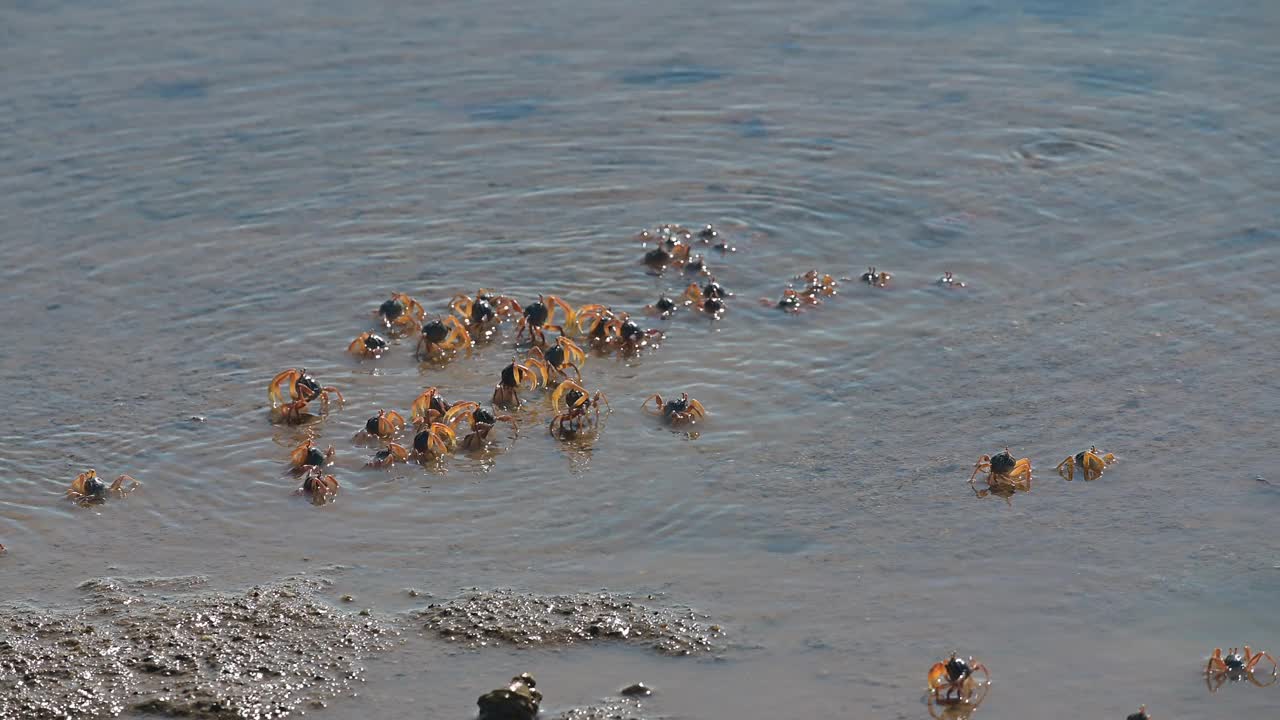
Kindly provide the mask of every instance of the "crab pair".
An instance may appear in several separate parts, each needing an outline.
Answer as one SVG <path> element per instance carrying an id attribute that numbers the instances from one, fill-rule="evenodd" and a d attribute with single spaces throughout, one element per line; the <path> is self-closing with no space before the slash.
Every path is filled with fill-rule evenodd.
<path id="1" fill-rule="evenodd" d="M 95 470 L 90 469 L 77 476 L 66 493 L 66 497 L 83 506 L 104 503 L 112 494 L 123 497 L 142 484 L 127 474 L 119 475 L 109 486 L 105 481 L 98 477 Z"/>
<path id="2" fill-rule="evenodd" d="M 689 423 L 695 423 L 706 415 L 705 409 L 699 401 L 690 397 L 687 393 L 681 393 L 679 398 L 664 402 L 661 394 L 655 394 L 646 399 L 642 404 L 642 409 L 662 416 L 665 421 L 675 427 Z M 648 410 L 648 406 L 651 401 L 655 405 L 652 411 Z"/>
<path id="3" fill-rule="evenodd" d="M 1205 671 L 1206 684 L 1211 692 L 1215 692 L 1227 681 L 1247 680 L 1260 687 L 1266 687 L 1276 683 L 1278 666 L 1275 658 L 1265 651 L 1254 653 L 1246 644 L 1242 655 L 1238 648 L 1230 648 L 1225 655 L 1219 647 L 1215 649 L 1206 666 Z M 1271 663 L 1270 681 L 1265 683 L 1258 680 L 1256 674 L 1263 659 Z"/>
<path id="4" fill-rule="evenodd" d="M 624 356 L 636 355 L 646 348 L 655 347 L 663 335 L 662 331 L 655 329 L 645 329 L 629 318 L 629 314 L 623 311 L 616 312 L 602 306 L 596 306 L 580 315 L 579 324 L 585 322 L 587 327 L 586 336 L 592 348 L 602 353 L 615 351 Z"/>
<path id="5" fill-rule="evenodd" d="M 521 313 L 522 309 L 518 302 L 509 297 L 492 293 L 482 288 L 472 297 L 462 294 L 455 295 L 450 304 L 450 309 L 459 315 L 473 339 L 488 339 L 503 320 Z"/>
<path id="6" fill-rule="evenodd" d="M 715 318 L 719 318 L 726 309 L 725 298 L 733 295 L 725 290 L 723 286 L 712 278 L 701 288 L 695 283 L 691 283 L 686 289 L 682 296 L 685 305 L 689 305 Z"/>
<path id="7" fill-rule="evenodd" d="M 927 680 L 929 695 L 930 714 L 936 717 L 941 717 L 933 711 L 935 705 L 944 708 L 964 708 L 973 711 L 983 701 L 990 686 L 990 675 L 985 665 L 971 657 L 964 659 L 953 652 L 945 662 L 937 662 L 928 670 Z M 974 673 L 981 673 L 981 679 Z"/>
<path id="8" fill-rule="evenodd" d="M 367 464 L 371 467 L 381 468 L 390 466 L 397 462 L 408 462 L 411 458 L 423 462 L 432 462 L 453 451 L 457 445 L 456 434 L 452 428 L 440 422 L 431 422 L 423 425 L 413 438 L 411 449 L 394 442 L 389 442 L 386 447 L 376 453 Z"/>
<path id="9" fill-rule="evenodd" d="M 276 375 L 269 384 L 268 395 L 272 409 L 278 413 L 283 421 L 289 423 L 300 423 L 304 418 L 305 411 L 309 403 L 319 398 L 322 404 L 322 412 L 328 411 L 330 393 L 336 395 L 340 402 L 344 402 L 342 395 L 336 387 L 322 385 L 304 369 L 291 368 Z M 282 385 L 288 388 L 289 403 L 284 401 L 284 394 L 281 389 Z"/>
<path id="10" fill-rule="evenodd" d="M 611 411 L 607 398 L 603 393 L 598 391 L 592 394 L 579 383 L 573 380 L 564 380 L 551 395 L 552 408 L 556 413 L 549 425 L 549 432 L 563 439 L 571 437 L 582 431 L 599 425 L 601 404 Z"/>

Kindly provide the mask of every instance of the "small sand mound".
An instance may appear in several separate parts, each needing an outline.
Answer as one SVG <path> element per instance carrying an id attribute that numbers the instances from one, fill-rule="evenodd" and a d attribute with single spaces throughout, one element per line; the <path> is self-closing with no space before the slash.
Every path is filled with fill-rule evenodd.
<path id="1" fill-rule="evenodd" d="M 547 596 L 502 590 L 484 591 L 473 590 L 460 598 L 430 606 L 419 614 L 427 629 L 450 641 L 465 642 L 474 647 L 508 644 L 518 646 L 541 645 L 564 645 L 578 643 L 616 641 L 645 644 L 666 655 L 686 655 L 713 650 L 723 633 L 719 626 L 705 624 L 704 618 L 690 609 L 640 605 L 629 597 L 605 592 Z"/>
<path id="2" fill-rule="evenodd" d="M 203 585 L 202 579 L 123 580 L 108 578 L 82 584 L 87 596 L 84 608 L 74 613 L 51 613 L 25 608 L 0 608 L 0 717 L 40 720 L 111 717 L 126 711 L 212 720 L 260 720 L 278 718 L 336 695 L 360 676 L 359 658 L 385 645 L 387 630 L 371 620 L 339 612 L 313 598 L 319 581 L 289 580 L 236 595 L 194 591 Z"/>

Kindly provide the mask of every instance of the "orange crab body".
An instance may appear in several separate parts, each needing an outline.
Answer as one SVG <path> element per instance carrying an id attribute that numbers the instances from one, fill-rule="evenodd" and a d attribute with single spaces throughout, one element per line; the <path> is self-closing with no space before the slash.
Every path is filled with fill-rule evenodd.
<path id="1" fill-rule="evenodd" d="M 105 502 L 110 495 L 125 496 L 142 484 L 129 475 L 120 475 L 109 485 L 99 478 L 95 470 L 90 469 L 77 476 L 66 493 L 67 498 L 85 506 Z"/>
<path id="2" fill-rule="evenodd" d="M 336 387 L 330 386 L 323 386 L 303 369 L 291 368 L 276 375 L 269 384 L 268 395 L 272 409 L 278 412 L 284 421 L 290 423 L 302 422 L 307 405 L 318 398 L 321 402 L 322 412 L 328 412 L 330 394 L 336 395 L 340 403 L 345 401 Z M 285 402 L 281 386 L 287 387 L 290 402 Z"/>
<path id="3" fill-rule="evenodd" d="M 1078 453 L 1074 456 L 1069 456 L 1056 466 L 1059 474 L 1068 481 L 1073 480 L 1075 472 L 1078 468 L 1085 480 L 1090 481 L 1094 480 L 1101 476 L 1107 467 L 1117 461 L 1113 453 L 1103 453 L 1095 447 L 1091 446 L 1089 450 Z"/>
<path id="4" fill-rule="evenodd" d="M 573 380 L 564 380 L 551 395 L 552 409 L 557 413 L 549 425 L 549 432 L 554 435 L 558 433 L 561 438 L 569 437 L 579 432 L 599 425 L 601 404 L 611 411 L 606 395 L 598 391 L 592 395 L 580 384 Z"/>

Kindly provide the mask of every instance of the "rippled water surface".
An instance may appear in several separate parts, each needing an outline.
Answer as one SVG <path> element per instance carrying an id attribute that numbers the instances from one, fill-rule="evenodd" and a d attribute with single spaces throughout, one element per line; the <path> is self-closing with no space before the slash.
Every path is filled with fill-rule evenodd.
<path id="1" fill-rule="evenodd" d="M 370 661 L 366 686 L 315 717 L 468 717 L 477 695 L 522 668 L 536 672 L 552 709 L 586 703 L 640 678 L 658 687 L 657 714 L 685 718 L 927 717 L 920 695 L 928 665 L 954 648 L 980 656 L 997 681 L 978 717 L 1122 717 L 1145 701 L 1160 718 L 1266 716 L 1280 703 L 1280 688 L 1229 687 L 1209 695 L 1198 673 L 1214 644 L 1280 648 L 1276 358 L 1280 345 L 1280 85 L 1280 6 L 1263 2 L 1104 3 L 1045 0 L 687 4 L 324 2 L 29 1 L 0 10 L 0 383 L 1 599 L 72 607 L 86 577 L 204 574 L 226 589 L 323 568 L 361 606 L 392 613 L 422 606 L 405 587 L 446 599 L 465 587 L 660 593 L 708 613 L 730 633 L 721 661 L 665 659 L 625 650 L 461 653 L 420 637 Z M 391 291 L 409 292 L 440 313 L 453 293 L 492 287 L 526 302 L 542 292 L 634 311 L 688 281 L 645 273 L 635 231 L 662 222 L 715 223 L 739 250 L 707 260 L 734 296 L 721 322 L 677 314 L 659 351 L 628 360 L 593 356 L 583 371 L 615 408 L 593 444 L 558 444 L 542 430 L 552 413 L 542 392 L 518 413 L 522 432 L 499 453 L 377 472 L 350 438 L 380 406 L 401 410 L 428 384 L 452 399 L 486 399 L 510 353 L 510 334 L 445 367 L 417 364 L 404 343 L 380 361 L 357 362 L 343 352 Z M 304 431 L 269 423 L 266 380 L 295 365 L 342 389 L 347 405 L 311 430 L 338 449 L 339 501 L 319 509 L 294 496 L 283 462 Z M 871 263 L 894 274 L 883 291 L 849 281 L 823 307 L 792 317 L 758 304 L 811 266 L 854 279 Z M 1011 501 L 975 497 L 965 480 L 976 457 L 1007 445 L 1036 462 L 1035 488 Z M 128 500 L 85 511 L 59 499 L 72 477 L 88 466 L 144 482 Z M 646 394 L 691 392 L 712 412 L 695 439 L 668 431 L 638 409 Z M 1099 482 L 1061 482 L 1052 465 L 1094 442 L 1122 458 Z M 931 284 L 947 268 L 970 285 L 950 292 Z"/>

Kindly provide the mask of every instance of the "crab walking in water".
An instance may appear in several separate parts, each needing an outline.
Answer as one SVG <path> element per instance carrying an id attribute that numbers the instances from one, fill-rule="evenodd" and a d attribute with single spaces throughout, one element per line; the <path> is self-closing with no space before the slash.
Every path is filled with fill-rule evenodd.
<path id="1" fill-rule="evenodd" d="M 461 349 L 469 353 L 473 342 L 470 334 L 457 316 L 450 315 L 441 320 L 437 318 L 423 324 L 419 341 L 416 350 L 419 357 L 425 360 L 448 358 Z"/>
<path id="2" fill-rule="evenodd" d="M 975 706 L 985 697 L 985 689 L 990 683 L 990 674 L 985 666 L 971 657 L 963 659 L 953 652 L 947 661 L 935 663 L 930 669 L 927 677 L 931 700 L 941 705 L 965 704 Z M 983 679 L 979 679 L 974 675 L 978 672 L 982 673 Z"/>
<path id="3" fill-rule="evenodd" d="M 538 388 L 538 375 L 525 365 L 512 362 L 502 370 L 499 383 L 495 387 L 491 401 L 492 405 L 498 408 L 514 409 L 519 407 L 521 403 L 518 391 L 521 384 L 527 382 L 531 390 Z"/>
<path id="4" fill-rule="evenodd" d="M 291 368 L 276 375 L 269 384 L 268 394 L 272 409 L 278 411 L 286 423 L 300 423 L 309 403 L 317 398 L 321 400 L 322 412 L 328 413 L 329 394 L 336 395 L 340 403 L 344 403 L 343 397 L 336 387 L 322 385 L 304 369 Z M 284 402 L 281 385 L 287 386 L 290 402 Z"/>
<path id="5" fill-rule="evenodd" d="M 601 403 L 611 412 L 607 398 L 602 392 L 596 391 L 593 396 L 580 384 L 572 380 L 566 380 L 559 385 L 551 396 L 552 406 L 557 414 L 549 423 L 549 433 L 564 438 L 570 437 L 582 430 L 599 425 Z"/>
<path id="6" fill-rule="evenodd" d="M 120 475 L 108 486 L 106 482 L 99 478 L 95 470 L 90 469 L 77 476 L 66 493 L 66 497 L 83 506 L 102 503 L 106 501 L 111 494 L 123 497 L 141 485 L 139 481 L 128 475 Z"/>
<path id="7" fill-rule="evenodd" d="M 1215 649 L 1206 666 L 1205 671 L 1206 684 L 1211 692 L 1215 692 L 1227 681 L 1247 680 L 1260 687 L 1266 687 L 1276 683 L 1278 666 L 1275 658 L 1265 651 L 1254 653 L 1246 644 L 1241 654 L 1238 648 L 1230 648 L 1225 656 L 1220 648 Z M 1269 674 L 1264 664 L 1262 671 L 1272 677 L 1270 681 L 1265 683 L 1258 680 L 1256 676 L 1259 671 L 1259 665 L 1264 659 L 1270 663 Z"/>
<path id="8" fill-rule="evenodd" d="M 411 404 L 411 420 L 415 426 L 424 426 L 441 420 L 449 409 L 450 405 L 442 396 L 434 385 L 425 389 Z"/>
<path id="9" fill-rule="evenodd" d="M 859 278 L 864 282 L 874 287 L 881 288 L 886 288 L 892 277 L 891 273 L 880 271 L 878 272 L 876 267 L 872 266 Z"/>
<path id="10" fill-rule="evenodd" d="M 398 412 L 380 409 L 376 415 L 368 419 L 362 432 L 366 436 L 370 436 L 383 439 L 388 439 L 392 438 L 403 430 L 406 424 L 404 418 Z"/>
<path id="11" fill-rule="evenodd" d="M 315 466 L 308 466 L 304 474 L 302 482 L 295 492 L 297 494 L 304 494 L 310 496 L 312 502 L 316 505 L 326 504 L 335 498 L 339 489 L 339 484 L 335 476 L 331 474 L 326 475 L 321 467 Z"/>
<path id="12" fill-rule="evenodd" d="M 980 473 L 985 473 L 988 485 L 993 488 L 1004 486 L 1010 486 L 1016 489 L 1030 490 L 1032 478 L 1032 466 L 1029 458 L 1014 459 L 1008 447 L 994 455 L 983 455 L 975 464 L 970 480 L 971 485 Z"/>
<path id="13" fill-rule="evenodd" d="M 483 450 L 489 446 L 488 436 L 498 422 L 510 422 L 514 434 L 518 436 L 518 427 L 514 417 L 510 415 L 496 416 L 491 412 L 480 407 L 478 403 L 468 401 L 455 404 L 445 416 L 444 424 L 456 430 L 457 425 L 463 422 L 469 423 L 470 431 L 458 442 L 462 449 L 469 451 Z"/>
<path id="14" fill-rule="evenodd" d="M 348 345 L 348 352 L 365 359 L 372 358 L 377 359 L 386 351 L 389 346 L 386 339 L 372 332 L 364 332 Z"/>
<path id="15" fill-rule="evenodd" d="M 660 414 L 666 422 L 674 426 L 678 426 L 688 423 L 695 423 L 706 416 L 706 410 L 699 401 L 690 397 L 687 393 L 682 393 L 679 398 L 664 402 L 661 394 L 655 394 L 646 399 L 641 408 L 654 414 Z M 650 402 L 654 403 L 655 409 L 651 411 L 647 410 Z"/>
<path id="16" fill-rule="evenodd" d="M 581 381 L 580 367 L 586 360 L 586 353 L 569 338 L 562 336 L 557 339 L 556 343 L 545 350 L 539 347 L 533 347 L 524 365 L 542 374 L 541 380 L 544 386 L 550 387 L 564 380 L 570 379 L 566 369 L 571 369 L 576 380 Z"/>
<path id="17" fill-rule="evenodd" d="M 336 454 L 335 448 L 331 445 L 323 452 L 309 439 L 294 449 L 291 453 L 290 459 L 291 467 L 294 471 L 302 472 L 312 467 L 323 467 L 332 463 Z"/>
<path id="18" fill-rule="evenodd" d="M 1069 456 L 1056 466 L 1059 474 L 1068 481 L 1073 481 L 1075 469 L 1079 468 L 1085 480 L 1090 481 L 1094 480 L 1101 476 L 1107 467 L 1117 461 L 1114 454 L 1108 452 L 1104 454 L 1095 447 L 1091 446 L 1089 450 L 1078 453 L 1074 456 Z"/>
<path id="19" fill-rule="evenodd" d="M 376 313 L 381 319 L 383 323 L 390 331 L 398 336 L 416 330 L 422 323 L 425 317 L 425 309 L 417 300 L 404 293 L 393 293 L 391 298 L 381 303 Z"/>

